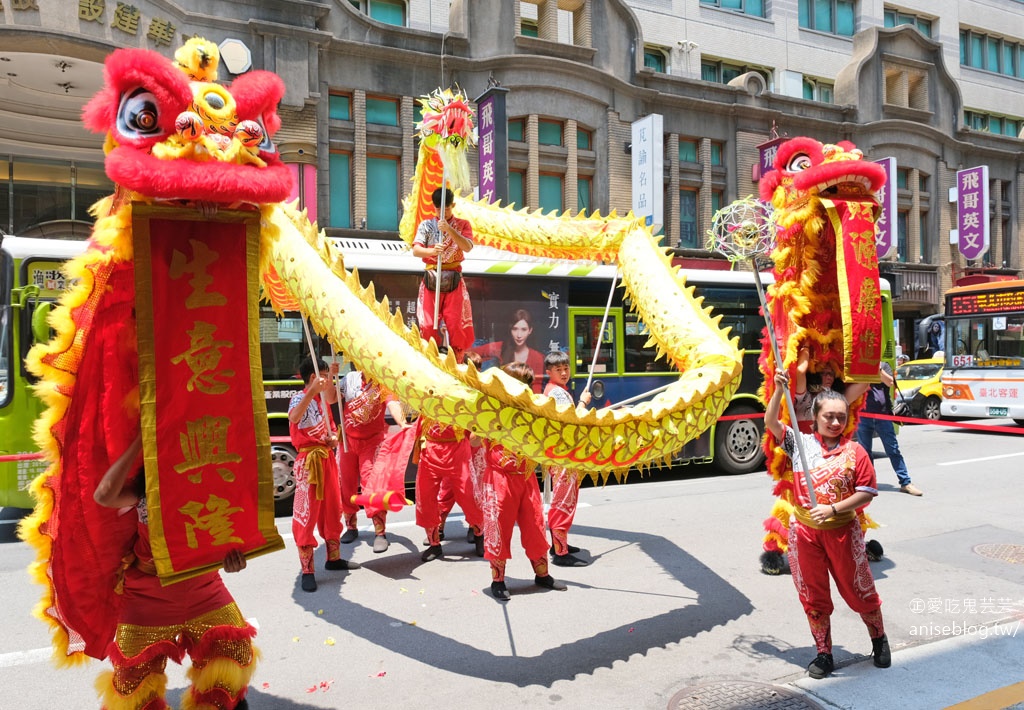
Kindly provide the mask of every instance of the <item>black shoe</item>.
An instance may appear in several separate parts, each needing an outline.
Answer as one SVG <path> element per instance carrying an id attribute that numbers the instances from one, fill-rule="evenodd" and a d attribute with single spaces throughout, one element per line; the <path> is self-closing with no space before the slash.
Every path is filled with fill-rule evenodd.
<path id="1" fill-rule="evenodd" d="M 539 586 L 551 590 L 564 591 L 568 588 L 564 583 L 554 579 L 550 574 L 542 577 L 540 576 L 535 576 L 535 584 Z"/>
<path id="2" fill-rule="evenodd" d="M 874 666 L 881 668 L 887 668 L 891 666 L 891 655 L 889 646 L 886 635 L 883 634 L 881 637 L 872 639 L 872 651 Z"/>
<path id="3" fill-rule="evenodd" d="M 473 542 L 475 547 L 475 552 L 477 556 L 482 558 L 485 556 L 484 545 L 484 537 L 481 535 L 476 536 Z"/>
<path id="4" fill-rule="evenodd" d="M 567 544 L 567 554 L 573 554 L 578 553 L 582 550 L 579 547 Z M 549 551 L 552 556 L 556 554 L 555 548 L 552 544 Z"/>
<path id="5" fill-rule="evenodd" d="M 565 555 L 554 555 L 552 558 L 552 564 L 562 567 L 577 567 L 588 566 L 590 563 L 571 554 L 567 554 Z"/>
<path id="6" fill-rule="evenodd" d="M 361 565 L 355 562 L 342 559 L 336 560 L 327 560 L 325 564 L 325 569 L 333 571 L 340 570 L 350 570 L 359 569 Z"/>
<path id="7" fill-rule="evenodd" d="M 344 544 L 350 544 L 354 542 L 358 539 L 358 530 L 354 528 L 350 528 L 345 531 L 340 538 L 340 542 Z"/>
<path id="8" fill-rule="evenodd" d="M 317 583 L 314 574 L 310 573 L 303 573 L 301 577 L 301 587 L 304 592 L 315 592 L 317 589 Z"/>
<path id="9" fill-rule="evenodd" d="M 432 545 L 422 552 L 421 557 L 421 561 L 427 562 L 435 560 L 443 557 L 443 550 L 440 544 L 436 545 Z"/>
<path id="10" fill-rule="evenodd" d="M 467 543 L 475 543 L 476 535 L 471 527 L 467 532 L 466 539 Z"/>
<path id="11" fill-rule="evenodd" d="M 500 601 L 508 601 L 511 595 L 504 582 L 491 582 L 491 593 L 494 598 Z"/>
<path id="12" fill-rule="evenodd" d="M 819 653 L 816 658 L 807 668 L 808 674 L 811 678 L 821 679 L 831 674 L 834 669 L 834 663 L 832 654 L 824 653 Z"/>
<path id="13" fill-rule="evenodd" d="M 235 706 L 235 710 L 249 710 L 249 705 L 247 699 L 243 697 Z"/>
<path id="14" fill-rule="evenodd" d="M 865 546 L 865 551 L 867 558 L 870 562 L 875 562 L 879 561 L 883 558 L 884 552 L 882 545 L 877 540 L 869 540 Z"/>

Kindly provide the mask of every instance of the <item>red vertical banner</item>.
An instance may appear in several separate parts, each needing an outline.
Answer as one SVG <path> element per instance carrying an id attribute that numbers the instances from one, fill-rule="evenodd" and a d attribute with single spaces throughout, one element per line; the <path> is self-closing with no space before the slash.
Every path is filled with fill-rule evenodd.
<path id="1" fill-rule="evenodd" d="M 135 205 L 133 217 L 139 350 L 140 398 L 150 536 L 157 573 L 165 584 L 218 568 L 228 552 L 236 548 L 250 556 L 284 548 L 274 522 L 272 475 L 269 452 L 269 434 L 261 370 L 259 340 L 259 216 L 250 212 L 223 212 L 210 219 L 176 209 Z"/>

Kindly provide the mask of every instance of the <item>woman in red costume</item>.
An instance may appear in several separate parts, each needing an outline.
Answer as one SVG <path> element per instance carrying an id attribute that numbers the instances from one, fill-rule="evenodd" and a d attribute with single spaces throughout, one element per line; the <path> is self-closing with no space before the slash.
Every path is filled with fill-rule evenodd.
<path id="1" fill-rule="evenodd" d="M 210 572 L 166 586 L 157 578 L 150 543 L 140 434 L 107 471 L 95 489 L 94 499 L 100 506 L 122 509 L 122 514 L 138 514 L 138 534 L 124 561 L 123 579 L 117 590 L 122 596 L 122 606 L 114 639 L 107 650 L 114 670 L 102 673 L 96 684 L 105 710 L 162 710 L 169 707 L 164 700 L 167 679 L 164 672 L 168 657 L 179 664 L 187 651 L 193 663 L 187 675 L 192 684 L 183 700 L 182 710 L 235 710 L 248 707 L 245 697 L 257 656 L 251 642 L 257 631 L 245 621 L 217 571 Z M 236 572 L 246 568 L 245 557 L 237 549 L 227 552 L 223 565 L 226 572 Z M 130 472 L 139 472 L 129 481 Z"/>
<path id="2" fill-rule="evenodd" d="M 473 350 L 485 358 L 498 358 L 501 365 L 508 364 L 512 362 L 521 362 L 527 364 L 534 373 L 534 381 L 533 388 L 535 392 L 540 393 L 544 369 L 544 354 L 530 347 L 529 340 L 533 332 L 533 318 L 529 311 L 522 309 L 516 309 L 511 315 L 509 322 L 509 339 L 505 341 L 497 341 L 473 348 Z"/>
<path id="3" fill-rule="evenodd" d="M 843 436 L 849 414 L 844 394 L 830 390 L 819 392 L 812 405 L 814 434 L 801 434 L 782 423 L 779 416 L 782 395 L 789 383 L 786 373 L 780 371 L 775 378 L 776 385 L 765 411 L 765 425 L 790 460 L 794 473 L 796 503 L 790 528 L 788 556 L 793 578 L 816 644 L 817 656 L 807 668 L 811 678 L 824 678 L 834 670 L 830 621 L 833 606 L 829 583 L 830 572 L 841 596 L 866 624 L 872 643 L 874 665 L 883 668 L 891 666 L 890 651 L 884 629 L 880 599 L 875 588 L 856 511 L 870 502 L 877 492 L 874 468 L 866 452 L 855 440 Z M 801 437 L 818 505 L 811 507 L 798 454 L 796 435 Z"/>

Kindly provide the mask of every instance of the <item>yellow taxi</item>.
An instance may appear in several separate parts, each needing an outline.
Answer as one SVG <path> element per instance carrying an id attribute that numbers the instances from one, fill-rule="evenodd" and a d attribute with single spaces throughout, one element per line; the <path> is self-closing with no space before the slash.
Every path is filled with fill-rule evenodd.
<path id="1" fill-rule="evenodd" d="M 899 389 L 894 402 L 894 409 L 898 409 L 901 402 L 909 406 L 911 416 L 937 421 L 941 416 L 940 408 L 942 395 L 941 388 L 941 376 L 944 364 L 944 357 L 909 361 L 896 368 L 896 383 Z"/>

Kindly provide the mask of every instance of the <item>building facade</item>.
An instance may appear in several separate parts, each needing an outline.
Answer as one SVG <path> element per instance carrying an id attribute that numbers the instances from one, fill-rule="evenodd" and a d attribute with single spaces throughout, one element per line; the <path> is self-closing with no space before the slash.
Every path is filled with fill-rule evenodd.
<path id="1" fill-rule="evenodd" d="M 222 81 L 250 67 L 278 72 L 287 82 L 277 143 L 296 176 L 296 195 L 330 235 L 394 237 L 415 167 L 416 98 L 438 88 L 458 85 L 473 99 L 495 84 L 507 89 L 509 201 L 546 210 L 625 212 L 631 207 L 631 122 L 654 112 L 664 117 L 664 241 L 686 259 L 708 259 L 703 237 L 717 208 L 757 191 L 758 146 L 775 136 L 809 135 L 825 142 L 851 140 L 871 159 L 895 157 L 897 255 L 881 266 L 893 285 L 904 350 L 913 350 L 912 320 L 941 310 L 941 295 L 965 270 L 982 269 L 996 275 L 1020 275 L 1024 238 L 1024 3 L 1019 0 L 905 0 L 897 5 L 875 0 L 412 0 L 133 1 L 1 0 L 0 19 L 0 230 L 27 236 L 84 236 L 89 231 L 88 205 L 112 188 L 102 172 L 102 140 L 80 127 L 81 106 L 102 84 L 102 60 L 115 47 L 143 47 L 168 55 L 188 37 L 200 35 L 226 46 Z M 950 195 L 959 169 L 988 165 L 991 247 L 982 258 L 969 263 L 949 238 L 958 216 Z"/>

